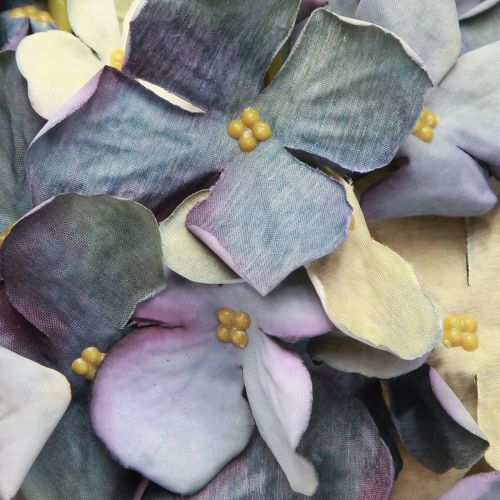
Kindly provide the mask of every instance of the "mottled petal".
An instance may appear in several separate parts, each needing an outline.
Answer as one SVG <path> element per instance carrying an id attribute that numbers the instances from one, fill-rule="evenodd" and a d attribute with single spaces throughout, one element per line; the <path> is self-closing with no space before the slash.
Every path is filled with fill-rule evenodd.
<path id="1" fill-rule="evenodd" d="M 373 25 L 338 17 L 327 10 L 319 9 L 312 14 L 291 55 L 277 76 L 258 99 L 256 107 L 268 116 L 271 127 L 288 148 L 308 152 L 329 160 L 348 170 L 364 172 L 386 165 L 395 155 L 403 139 L 411 130 L 419 114 L 424 93 L 432 85 L 427 74 L 405 49 L 404 44 L 394 36 Z M 378 122 L 372 122 L 375 115 Z"/>
<path id="2" fill-rule="evenodd" d="M 313 358 L 322 361 L 331 367 L 344 372 L 361 374 L 367 377 L 375 377 L 384 379 L 398 376 L 414 370 L 424 363 L 429 355 L 424 355 L 413 360 L 404 360 L 387 351 L 380 350 L 347 336 L 332 333 L 318 337 L 312 340 L 308 347 L 309 352 Z"/>
<path id="3" fill-rule="evenodd" d="M 458 483 L 438 500 L 497 500 L 500 489 L 500 472 L 493 472 L 478 474 L 467 477 L 458 482 Z"/>
<path id="4" fill-rule="evenodd" d="M 19 72 L 13 51 L 0 54 L 0 78 L 2 82 L 2 89 L 0 93 L 0 184 L 1 188 L 0 203 L 0 232 L 10 223 L 13 223 L 31 209 L 31 201 L 28 189 L 24 165 L 27 148 L 36 134 L 42 127 L 44 122 L 32 109 L 28 99 L 26 83 Z"/>
<path id="5" fill-rule="evenodd" d="M 206 199 L 209 195 L 209 191 L 205 190 L 193 194 L 184 200 L 167 219 L 163 221 L 160 225 L 164 263 L 173 271 L 187 279 L 195 282 L 209 284 L 221 284 L 242 280 L 204 244 L 187 229 L 185 224 L 187 213 L 198 203 Z"/>
<path id="6" fill-rule="evenodd" d="M 163 487 L 181 494 L 190 494 L 202 487 L 228 462 L 243 450 L 251 435 L 253 424 L 248 406 L 242 395 L 243 381 L 234 346 L 219 343 L 209 328 L 215 329 L 216 317 L 205 320 L 205 328 L 149 328 L 139 329 L 124 338 L 112 349 L 99 369 L 92 393 L 90 412 L 94 429 L 113 455 L 126 467 L 136 470 Z"/>
<path id="7" fill-rule="evenodd" d="M 86 101 L 75 105 L 77 109 L 63 120 L 52 124 L 31 146 L 27 160 L 27 170 L 33 197 L 37 204 L 62 192 L 78 192 L 84 194 L 110 194 L 140 202 L 157 213 L 161 211 L 168 199 L 170 213 L 186 196 L 186 191 L 197 190 L 210 174 L 215 174 L 224 166 L 226 152 L 238 146 L 227 136 L 225 122 L 213 122 L 211 117 L 189 113 L 157 97 L 141 85 L 110 68 L 104 68 L 95 91 Z M 212 147 L 217 149 L 219 164 L 205 155 Z"/>
<path id="8" fill-rule="evenodd" d="M 210 2 L 174 0 L 147 0 L 140 8 L 130 27 L 127 57 L 124 72 L 130 76 L 148 81 L 167 89 L 203 109 L 213 108 L 227 112 L 239 112 L 241 107 L 252 105 L 259 91 L 265 73 L 277 51 L 291 33 L 299 7 L 299 0 L 254 0 L 250 3 L 246 0 L 215 0 Z"/>
<path id="9" fill-rule="evenodd" d="M 29 321 L 46 335 L 55 353 L 56 368 L 73 379 L 79 388 L 85 381 L 71 375 L 70 364 L 86 346 L 95 345 L 104 351 L 121 335 L 120 329 L 125 325 L 138 302 L 154 294 L 164 287 L 161 256 L 160 238 L 155 219 L 149 211 L 137 204 L 104 196 L 88 198 L 73 194 L 59 196 L 35 210 L 16 224 L 1 248 L 2 268 L 7 292 L 12 305 Z"/>
<path id="10" fill-rule="evenodd" d="M 277 143 L 269 141 L 259 146 L 251 155 L 242 156 L 237 168 L 225 170 L 211 191 L 211 196 L 191 210 L 186 220 L 187 227 L 235 271 L 261 293 L 265 295 L 295 269 L 334 250 L 345 238 L 351 210 L 342 186 L 318 170 L 312 168 L 294 158 Z"/>
<path id="11" fill-rule="evenodd" d="M 456 0 L 458 13 L 461 20 L 467 19 L 473 17 L 490 9 L 500 2 L 497 0 Z"/>
<path id="12" fill-rule="evenodd" d="M 483 456 L 488 444 L 480 430 L 452 391 L 433 369 L 425 365 L 411 373 L 388 381 L 387 386 L 392 414 L 401 439 L 412 456 L 434 472 L 443 473 L 451 468 L 468 469 Z"/>
<path id="13" fill-rule="evenodd" d="M 0 496 L 7 499 L 14 496 L 43 446 L 63 415 L 71 400 L 70 386 L 66 378 L 57 371 L 47 368 L 0 346 Z"/>
<path id="14" fill-rule="evenodd" d="M 17 63 L 21 72 L 28 82 L 29 95 L 33 108 L 42 116 L 47 119 L 51 118 L 88 80 L 102 68 L 103 64 L 88 47 L 72 34 L 58 30 L 52 30 L 31 35 L 23 39 L 18 48 L 16 54 Z"/>
<path id="15" fill-rule="evenodd" d="M 327 8 L 336 14 L 348 17 L 354 18 L 356 10 L 358 6 L 358 0 L 329 0 L 327 4 Z"/>
<path id="16" fill-rule="evenodd" d="M 390 30 L 407 42 L 422 60 L 434 84 L 437 85 L 455 63 L 460 53 L 461 47 L 461 39 L 455 0 L 420 0 L 416 2 L 412 0 L 361 0 L 356 11 L 356 18 L 371 22 Z"/>
<path id="17" fill-rule="evenodd" d="M 13 18 L 8 11 L 0 13 L 0 51 L 15 50 L 22 39 L 28 34 L 30 25 L 28 19 L 24 18 Z"/>
<path id="18" fill-rule="evenodd" d="M 67 0 L 67 7 L 68 17 L 71 27 L 77 36 L 87 45 L 94 50 L 102 61 L 107 65 L 110 61 L 110 56 L 113 50 L 118 48 L 122 48 L 122 43 L 114 1 L 115 0 Z"/>
<path id="19" fill-rule="evenodd" d="M 307 270 L 331 321 L 345 334 L 369 345 L 389 352 L 405 360 L 415 360 L 430 351 L 439 341 L 441 337 L 440 319 L 432 303 L 424 294 L 418 282 L 412 266 L 387 247 L 378 243 L 371 238 L 362 213 L 351 186 L 345 184 L 349 201 L 354 208 L 354 227 L 348 233 L 346 239 L 338 249 L 330 255 L 308 265 Z"/>
<path id="20" fill-rule="evenodd" d="M 286 475 L 292 489 L 296 492 L 310 496 L 314 494 L 318 486 L 318 481 L 314 465 L 294 451 L 308 425 L 312 406 L 312 384 L 307 370 L 298 355 L 282 348 L 259 331 L 254 331 L 249 345 L 242 353 L 243 374 L 246 392 L 257 427 L 262 437 L 273 453 Z"/>
<path id="21" fill-rule="evenodd" d="M 460 23 L 463 45 L 462 49 L 464 52 L 476 49 L 494 42 L 500 40 L 500 4 L 495 0 L 492 7 L 485 11 L 469 17 L 465 17 Z M 489 2 L 483 1 L 481 5 Z"/>

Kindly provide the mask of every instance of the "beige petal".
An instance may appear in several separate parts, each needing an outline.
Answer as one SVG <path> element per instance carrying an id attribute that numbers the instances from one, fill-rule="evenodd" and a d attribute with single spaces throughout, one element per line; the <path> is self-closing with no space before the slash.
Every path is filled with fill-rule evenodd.
<path id="1" fill-rule="evenodd" d="M 417 280 L 412 266 L 387 247 L 378 243 L 371 238 L 358 202 L 350 185 L 344 183 L 355 219 L 354 228 L 350 230 L 345 241 L 332 254 L 305 266 L 330 319 L 343 333 L 374 347 L 390 352 L 403 359 L 412 360 L 421 357 L 439 343 L 441 336 L 441 326 L 439 317 L 433 304 L 424 294 Z"/>
<path id="2" fill-rule="evenodd" d="M 497 365 L 493 365 L 479 370 L 477 376 L 477 382 L 478 396 L 477 409 L 478 423 L 481 429 L 485 434 L 490 444 L 490 448 L 486 452 L 485 457 L 486 461 L 495 469 L 500 470 L 500 399 L 499 370 Z"/>
<path id="3" fill-rule="evenodd" d="M 210 284 L 217 284 L 243 281 L 203 243 L 188 230 L 185 225 L 185 219 L 190 210 L 198 203 L 208 198 L 209 191 L 205 190 L 196 193 L 186 198 L 168 218 L 160 224 L 160 230 L 165 264 L 173 271 L 194 282 Z"/>

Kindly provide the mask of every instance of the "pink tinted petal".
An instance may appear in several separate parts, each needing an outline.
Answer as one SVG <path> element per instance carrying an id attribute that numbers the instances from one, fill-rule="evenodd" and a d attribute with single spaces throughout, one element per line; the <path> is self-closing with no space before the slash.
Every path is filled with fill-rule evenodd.
<path id="1" fill-rule="evenodd" d="M 313 464 L 294 452 L 308 424 L 312 406 L 312 385 L 309 373 L 297 355 L 282 348 L 262 333 L 253 331 L 249 345 L 242 353 L 243 375 L 248 398 L 259 432 L 273 453 L 286 475 L 293 490 L 306 495 L 312 495 L 318 487 L 317 475 Z"/>
<path id="2" fill-rule="evenodd" d="M 500 472 L 495 471 L 495 472 L 484 473 L 470 476 L 460 481 L 444 495 L 439 500 L 497 500 L 500 495 Z"/>
<path id="3" fill-rule="evenodd" d="M 243 450 L 251 435 L 253 424 L 248 406 L 242 395 L 243 384 L 241 372 L 233 345 L 220 344 L 212 333 L 194 328 L 143 328 L 135 331 L 121 340 L 110 352 L 99 369 L 92 393 L 90 412 L 94 429 L 113 455 L 124 467 L 134 469 L 161 486 L 179 494 L 190 494 L 202 487 L 228 462 Z"/>

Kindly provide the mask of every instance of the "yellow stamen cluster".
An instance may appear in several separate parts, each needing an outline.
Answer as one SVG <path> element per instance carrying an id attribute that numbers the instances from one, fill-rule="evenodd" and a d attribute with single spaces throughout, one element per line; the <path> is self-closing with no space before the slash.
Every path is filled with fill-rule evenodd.
<path id="1" fill-rule="evenodd" d="M 249 340 L 247 330 L 250 327 L 251 319 L 248 313 L 241 311 L 236 311 L 236 312 L 229 308 L 221 308 L 217 310 L 217 316 L 219 323 L 216 330 L 216 335 L 218 340 L 223 343 L 231 342 L 235 347 L 244 348 L 248 345 Z"/>
<path id="2" fill-rule="evenodd" d="M 111 52 L 109 65 L 114 68 L 120 71 L 121 71 L 123 64 L 125 53 L 124 49 L 120 48 L 116 48 Z"/>
<path id="3" fill-rule="evenodd" d="M 0 248 L 1 248 L 5 240 L 10 233 L 11 229 L 15 226 L 14 225 L 13 223 L 9 224 L 8 224 L 4 230 L 0 233 Z"/>
<path id="4" fill-rule="evenodd" d="M 80 357 L 74 360 L 71 366 L 72 371 L 76 374 L 84 377 L 88 380 L 94 380 L 97 368 L 100 366 L 106 355 L 105 353 L 99 351 L 99 349 L 95 347 L 88 347 L 83 350 Z"/>
<path id="5" fill-rule="evenodd" d="M 417 120 L 413 129 L 411 132 L 425 142 L 431 142 L 433 138 L 433 130 L 439 122 L 437 114 L 426 108 L 423 108 L 418 119 Z"/>
<path id="6" fill-rule="evenodd" d="M 14 8 L 9 11 L 10 16 L 16 18 L 22 18 L 26 17 L 35 21 L 46 23 L 50 23 L 54 21 L 51 16 L 48 12 L 44 11 L 33 5 L 29 6 Z"/>
<path id="7" fill-rule="evenodd" d="M 444 319 L 443 324 L 444 329 L 443 344 L 447 347 L 456 347 L 461 346 L 466 351 L 470 352 L 475 350 L 478 348 L 479 342 L 477 334 L 476 335 L 478 325 L 477 320 L 473 315 L 462 315 L 460 316 L 448 316 Z"/>
<path id="8" fill-rule="evenodd" d="M 234 139 L 237 140 L 241 151 L 246 152 L 251 152 L 256 148 L 258 140 L 260 142 L 268 140 L 272 133 L 271 127 L 266 123 L 260 120 L 260 116 L 256 109 L 252 107 L 246 107 L 240 114 L 240 118 L 232 120 L 228 123 L 227 130 L 228 135 Z"/>

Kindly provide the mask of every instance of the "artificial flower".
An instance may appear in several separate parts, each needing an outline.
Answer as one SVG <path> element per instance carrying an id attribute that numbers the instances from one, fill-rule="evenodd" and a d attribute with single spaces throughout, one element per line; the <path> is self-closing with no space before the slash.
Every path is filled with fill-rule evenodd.
<path id="1" fill-rule="evenodd" d="M 50 436 L 22 486 L 23 498 L 88 498 L 88 490 L 97 498 L 124 497 L 121 488 L 130 488 L 134 478 L 111 459 L 92 431 L 88 414 L 89 382 L 71 372 L 72 362 L 86 346 L 96 346 L 103 352 L 119 339 L 137 303 L 156 293 L 164 287 L 160 240 L 156 221 L 149 211 L 135 203 L 106 196 L 86 197 L 68 194 L 57 197 L 33 211 L 16 223 L 2 245 L 1 254 L 4 282 L 0 284 L 0 346 L 46 367 L 36 366 L 24 359 L 10 363 L 13 369 L 8 377 L 2 377 L 2 408 L 17 410 L 13 417 L 2 411 L 0 424 L 1 461 L 8 452 L 8 467 L 0 467 L 0 491 L 14 493 L 46 439 Z M 67 384 L 54 380 L 53 391 L 44 388 L 49 367 L 52 381 L 56 370 L 71 382 L 72 399 L 68 409 L 51 435 L 50 431 L 68 403 Z M 19 396 L 11 387 L 21 388 L 38 373 L 40 381 L 25 400 L 19 402 Z M 45 406 L 38 403 L 37 394 L 50 396 Z M 22 426 L 29 421 L 39 428 L 38 432 Z M 9 425 L 9 418 L 15 418 L 18 425 Z"/>
<path id="2" fill-rule="evenodd" d="M 500 40 L 500 4 L 498 0 L 474 1 L 461 1 L 457 0 L 457 6 L 459 15 L 463 46 L 462 49 L 464 52 L 476 49 L 483 46 Z"/>
<path id="3" fill-rule="evenodd" d="M 496 472 L 490 472 L 488 473 L 476 474 L 465 478 L 459 482 L 450 490 L 439 499 L 441 500 L 494 500 L 498 497 L 498 493 L 500 490 L 500 473 Z"/>
<path id="4" fill-rule="evenodd" d="M 262 294 L 268 293 L 293 270 L 332 251 L 346 236 L 351 211 L 341 184 L 295 158 L 289 150 L 304 150 L 354 171 L 368 171 L 388 163 L 413 124 L 421 106 L 421 97 L 430 84 L 427 75 L 396 37 L 374 26 L 348 22 L 321 8 L 315 11 L 285 65 L 270 85 L 261 93 L 261 80 L 277 50 L 289 36 L 295 22 L 300 1 L 230 2 L 182 2 L 178 0 L 151 0 L 144 3 L 131 24 L 123 73 L 106 67 L 71 104 L 72 115 L 51 122 L 31 147 L 26 169 L 36 204 L 60 192 L 106 193 L 133 199 L 152 209 L 158 217 L 170 212 L 185 196 L 199 187 L 213 184 L 210 197 L 190 211 L 187 223 L 190 229 L 232 268 Z M 226 128 L 246 107 L 253 107 L 270 126 L 271 138 L 261 142 L 252 153 L 241 152 L 237 141 L 228 136 Z M 162 100 L 136 83 L 133 78 L 141 78 L 168 89 L 206 112 L 191 114 Z M 249 109 L 243 114 L 249 124 L 259 116 Z M 244 149 L 254 140 L 248 129 L 243 137 Z M 373 126 L 372 117 L 378 116 L 377 126 Z"/>
<path id="5" fill-rule="evenodd" d="M 36 33 L 56 29 L 57 27 L 49 13 L 40 9 L 36 4 L 20 0 L 4 0 L 0 9 L 0 51 L 11 50 L 15 50 L 22 39 L 30 33 Z"/>
<path id="6" fill-rule="evenodd" d="M 308 425 L 311 412 L 312 388 L 310 376 L 298 355 L 283 348 L 273 338 L 294 341 L 325 333 L 331 325 L 312 286 L 305 275 L 291 277 L 265 298 L 246 284 L 218 285 L 195 284 L 171 273 L 167 277 L 168 289 L 136 308 L 134 320 L 138 326 L 112 348 L 98 372 L 91 395 L 91 416 L 94 429 L 115 458 L 127 468 L 132 468 L 166 489 L 185 495 L 197 491 L 212 479 L 221 468 L 245 448 L 252 433 L 254 420 L 261 435 L 283 469 L 293 490 L 311 496 L 318 485 L 314 466 L 294 451 Z M 244 387 L 246 399 L 241 395 Z"/>
<path id="7" fill-rule="evenodd" d="M 500 148 L 497 138 L 500 125 L 500 92 L 497 84 L 500 76 L 500 42 L 493 43 L 458 57 L 461 46 L 456 8 L 453 0 L 420 2 L 383 0 L 361 0 L 356 16 L 374 22 L 393 30 L 407 41 L 428 66 L 434 85 L 424 99 L 424 110 L 412 134 L 407 137 L 397 155 L 401 166 L 366 192 L 360 202 L 368 218 L 396 217 L 418 215 L 475 216 L 488 211 L 496 204 L 497 198 L 488 181 L 489 175 L 498 176 Z M 412 19 L 417 17 L 422 21 L 415 24 Z"/>
<path id="8" fill-rule="evenodd" d="M 466 221 L 459 219 L 419 218 L 404 220 L 379 221 L 371 226 L 378 239 L 390 245 L 415 266 L 417 276 L 443 317 L 458 315 L 473 315 L 477 321 L 477 333 L 478 345 L 476 349 L 466 350 L 461 347 L 447 347 L 441 344 L 430 356 L 428 362 L 435 367 L 478 423 L 490 443 L 490 447 L 485 456 L 487 462 L 494 468 L 500 468 L 500 421 L 497 409 L 500 402 L 498 367 L 499 343 L 498 285 L 496 275 L 500 228 L 500 212 L 498 207 L 486 215 Z"/>

